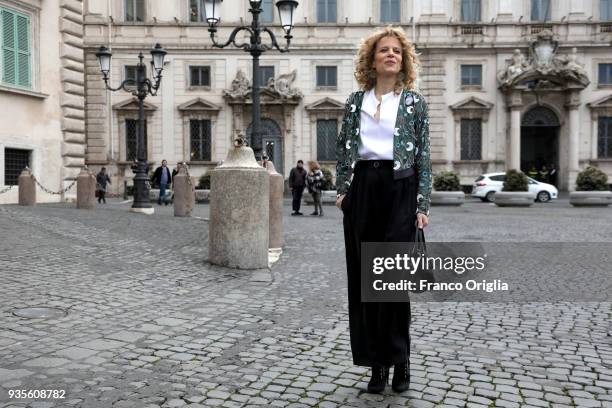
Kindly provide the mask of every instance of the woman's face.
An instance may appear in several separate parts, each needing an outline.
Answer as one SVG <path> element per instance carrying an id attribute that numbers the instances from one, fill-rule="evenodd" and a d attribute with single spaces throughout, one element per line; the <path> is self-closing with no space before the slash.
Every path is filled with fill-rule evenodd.
<path id="1" fill-rule="evenodd" d="M 386 76 L 396 76 L 401 71 L 402 65 L 402 49 L 401 44 L 396 37 L 383 37 L 378 41 L 376 45 L 373 66 L 377 77 Z"/>

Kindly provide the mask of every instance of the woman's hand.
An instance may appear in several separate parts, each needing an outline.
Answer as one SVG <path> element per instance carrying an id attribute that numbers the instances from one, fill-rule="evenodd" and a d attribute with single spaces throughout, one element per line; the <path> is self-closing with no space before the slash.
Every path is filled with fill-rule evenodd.
<path id="1" fill-rule="evenodd" d="M 422 213 L 417 213 L 417 228 L 421 229 L 425 228 L 428 224 L 428 216 Z"/>
<path id="2" fill-rule="evenodd" d="M 341 205 L 342 201 L 344 198 L 346 194 L 343 194 L 339 196 L 336 201 L 336 204 L 335 204 L 338 209 L 341 209 Z"/>

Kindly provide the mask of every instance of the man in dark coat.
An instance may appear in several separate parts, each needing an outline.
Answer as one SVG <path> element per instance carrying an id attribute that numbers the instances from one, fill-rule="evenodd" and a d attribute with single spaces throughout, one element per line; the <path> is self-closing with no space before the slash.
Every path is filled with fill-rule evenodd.
<path id="1" fill-rule="evenodd" d="M 303 167 L 303 161 L 298 159 L 297 166 L 290 171 L 289 180 L 289 187 L 292 193 L 293 201 L 292 205 L 293 211 L 292 215 L 303 215 L 300 211 L 301 200 L 303 192 L 306 182 L 306 176 L 307 172 Z"/>
<path id="2" fill-rule="evenodd" d="M 167 165 L 167 161 L 162 159 L 162 165 L 157 168 L 156 169 L 153 175 L 152 183 L 155 185 L 159 184 L 159 194 L 158 205 L 161 205 L 163 199 L 165 205 L 168 205 L 168 202 L 166 198 L 166 190 L 170 185 L 172 180 L 171 173 Z"/>

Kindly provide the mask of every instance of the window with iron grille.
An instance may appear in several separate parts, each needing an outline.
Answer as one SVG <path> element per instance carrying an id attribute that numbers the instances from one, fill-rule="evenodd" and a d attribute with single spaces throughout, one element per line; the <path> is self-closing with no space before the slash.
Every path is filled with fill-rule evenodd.
<path id="1" fill-rule="evenodd" d="M 338 124 L 336 119 L 327 120 L 319 119 L 317 122 L 317 160 L 324 161 L 332 161 L 336 160 L 335 151 L 336 140 L 338 132 Z"/>
<path id="2" fill-rule="evenodd" d="M 125 0 L 125 21 L 132 22 L 143 22 L 145 13 L 145 0 Z"/>
<path id="3" fill-rule="evenodd" d="M 612 0 L 600 0 L 600 21 L 608 21 L 612 20 Z"/>
<path id="4" fill-rule="evenodd" d="M 270 78 L 274 78 L 275 72 L 275 67 L 273 66 L 261 66 L 260 69 L 260 86 L 262 87 L 266 86 L 268 81 Z"/>
<path id="5" fill-rule="evenodd" d="M 599 117 L 598 122 L 598 158 L 607 158 L 612 159 L 612 117 Z"/>
<path id="6" fill-rule="evenodd" d="M 481 160 L 482 132 L 482 123 L 481 119 L 461 119 L 461 160 Z"/>
<path id="7" fill-rule="evenodd" d="M 333 66 L 316 66 L 316 87 L 337 87 L 337 67 Z"/>
<path id="8" fill-rule="evenodd" d="M 190 66 L 190 86 L 210 86 L 211 81 L 210 74 L 210 66 Z"/>
<path id="9" fill-rule="evenodd" d="M 400 4 L 399 0 L 381 0 L 380 21 L 383 22 L 400 22 Z"/>
<path id="10" fill-rule="evenodd" d="M 5 176 L 4 185 L 18 185 L 18 177 L 25 167 L 30 167 L 30 155 L 31 151 L 29 150 L 5 148 L 4 153 L 4 159 L 5 163 L 4 174 Z"/>
<path id="11" fill-rule="evenodd" d="M 0 67 L 2 68 L 2 83 L 8 85 L 24 88 L 31 88 L 31 56 L 30 33 L 30 17 L 12 10 L 0 7 L 0 33 L 2 52 Z"/>
<path id="12" fill-rule="evenodd" d="M 124 67 L 124 79 L 126 80 L 130 80 L 134 81 L 134 84 L 131 84 L 131 86 L 135 86 L 135 81 L 136 83 L 137 79 L 138 66 L 134 65 L 127 65 L 125 66 Z M 145 78 L 147 74 L 146 66 L 145 67 Z"/>
<path id="13" fill-rule="evenodd" d="M 477 22 L 481 21 L 481 0 L 461 0 L 461 17 L 462 21 L 467 22 Z"/>
<path id="14" fill-rule="evenodd" d="M 265 23 L 269 23 L 273 22 L 274 18 L 274 7 L 273 0 L 263 0 L 261 3 L 261 7 L 263 11 L 260 15 L 260 21 Z"/>
<path id="15" fill-rule="evenodd" d="M 205 22 L 205 13 L 202 0 L 189 0 L 189 4 L 190 22 Z"/>
<path id="16" fill-rule="evenodd" d="M 612 83 L 612 64 L 608 63 L 601 63 L 597 65 L 599 65 L 599 69 L 598 82 L 601 85 L 611 85 Z"/>
<path id="17" fill-rule="evenodd" d="M 190 120 L 190 161 L 211 161 L 211 120 Z"/>
<path id="18" fill-rule="evenodd" d="M 317 0 L 316 6 L 317 8 L 317 22 L 322 23 L 335 23 L 337 20 L 337 0 Z"/>
<path id="19" fill-rule="evenodd" d="M 126 119 L 126 161 L 132 161 L 137 159 L 137 148 L 139 121 L 134 119 Z M 145 160 L 147 157 L 147 123 L 145 119 L 144 128 L 144 150 Z"/>
<path id="20" fill-rule="evenodd" d="M 550 21 L 551 17 L 551 9 L 550 0 L 531 0 L 531 21 L 543 22 Z"/>
<path id="21" fill-rule="evenodd" d="M 461 86 L 482 86 L 482 65 L 461 65 Z"/>

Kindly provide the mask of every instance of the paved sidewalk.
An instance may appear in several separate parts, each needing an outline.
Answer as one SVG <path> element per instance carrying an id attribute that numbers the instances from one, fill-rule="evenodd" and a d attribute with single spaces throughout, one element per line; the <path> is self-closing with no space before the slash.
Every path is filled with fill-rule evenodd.
<path id="1" fill-rule="evenodd" d="M 324 217 L 289 217 L 290 206 L 285 206 L 286 245 L 279 261 L 270 269 L 271 282 L 252 278 L 252 272 L 215 267 L 207 263 L 208 205 L 197 205 L 195 219 L 173 218 L 171 207 L 157 207 L 153 217 L 127 213 L 128 204 L 114 200 L 94 211 L 79 211 L 64 203 L 32 207 L 0 206 L 0 313 L 0 407 L 236 407 L 259 406 L 292 407 L 430 407 L 437 406 L 500 407 L 612 407 L 612 307 L 610 303 L 532 303 L 521 305 L 462 303 L 413 303 L 411 389 L 398 396 L 389 387 L 383 396 L 364 393 L 369 371 L 351 364 L 347 319 L 345 265 L 340 212 L 328 206 Z M 459 208 L 433 208 L 427 240 L 558 241 L 612 241 L 612 209 L 574 209 L 563 200 L 526 209 L 500 208 L 473 200 Z M 64 318 L 28 319 L 12 315 L 12 309 L 33 306 L 57 307 L 68 311 Z M 65 399 L 27 400 L 9 399 L 9 390 L 65 390 Z"/>

